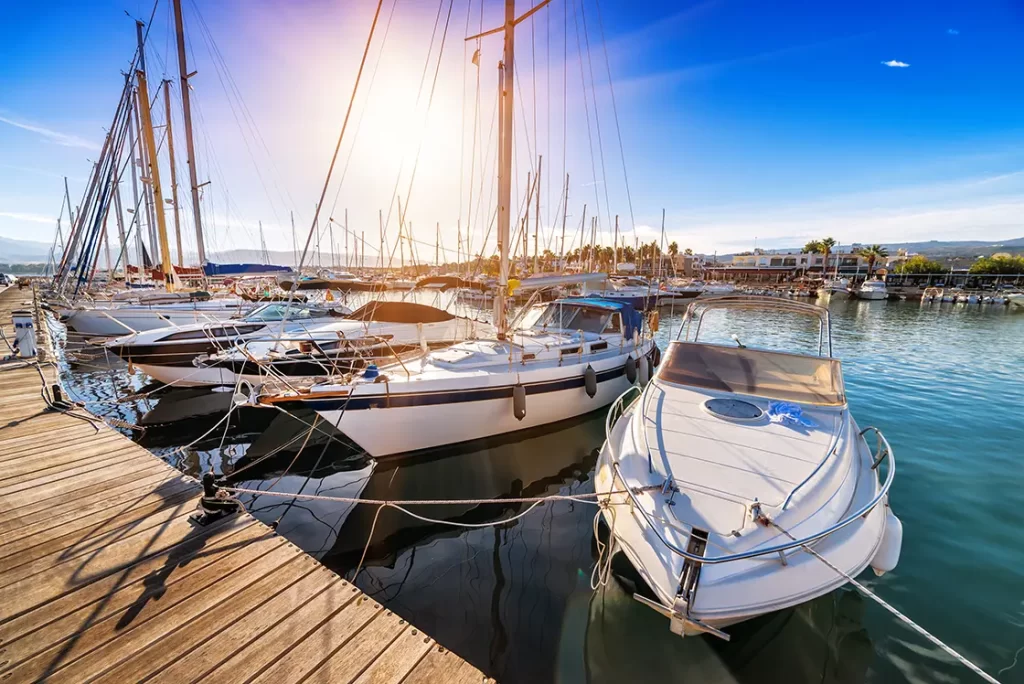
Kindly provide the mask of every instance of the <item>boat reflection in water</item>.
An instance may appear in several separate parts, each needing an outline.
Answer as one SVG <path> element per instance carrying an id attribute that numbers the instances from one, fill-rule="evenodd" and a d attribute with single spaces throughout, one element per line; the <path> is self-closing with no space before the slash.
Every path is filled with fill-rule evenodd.
<path id="1" fill-rule="evenodd" d="M 524 512 L 530 503 L 500 502 L 495 503 L 413 506 L 409 509 L 433 521 L 418 520 L 393 509 L 364 504 L 353 509 L 322 562 L 350 579 L 363 559 L 356 583 L 365 592 L 501 682 L 636 681 L 641 671 L 643 680 L 680 681 L 690 672 L 694 681 L 755 681 L 774 681 L 772 672 L 785 673 L 788 682 L 823 681 L 862 681 L 873 648 L 860 623 L 861 597 L 840 591 L 807 605 L 736 626 L 733 642 L 719 644 L 703 638 L 683 640 L 671 634 L 659 616 L 633 600 L 627 574 L 592 593 L 589 579 L 596 557 L 592 531 L 597 506 L 571 501 L 548 502 L 518 520 L 498 525 L 486 525 Z M 604 439 L 603 411 L 551 429 L 412 458 L 382 460 L 367 480 L 361 498 L 379 500 L 448 499 L 493 499 L 591 493 L 597 450 Z M 614 569 L 630 573 L 628 563 Z"/>
<path id="2" fill-rule="evenodd" d="M 729 627 L 731 642 L 708 636 L 682 639 L 667 630 L 664 618 L 631 598 L 639 576 L 620 553 L 613 565 L 613 579 L 593 594 L 580 592 L 570 600 L 563 623 L 556 680 L 563 682 L 585 681 L 596 684 L 636 681 L 770 684 L 863 682 L 875 655 L 873 644 L 863 624 L 866 600 L 853 589 L 841 588 L 800 606 L 766 615 Z"/>

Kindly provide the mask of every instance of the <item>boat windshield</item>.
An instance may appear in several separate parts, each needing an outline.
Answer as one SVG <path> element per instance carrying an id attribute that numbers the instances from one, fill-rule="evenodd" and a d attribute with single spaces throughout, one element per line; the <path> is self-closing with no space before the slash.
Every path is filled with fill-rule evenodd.
<path id="1" fill-rule="evenodd" d="M 255 309 L 246 316 L 244 320 L 251 321 L 281 321 L 290 307 L 286 304 L 272 303 L 260 306 Z M 296 307 L 293 303 L 289 316 L 289 320 L 298 320 L 309 319 L 312 313 L 308 307 Z"/>
<path id="2" fill-rule="evenodd" d="M 751 395 L 776 400 L 823 406 L 841 406 L 845 404 L 840 360 L 825 357 L 797 355 L 772 351 L 729 347 L 710 344 L 675 341 L 670 344 L 658 369 L 657 377 L 666 382 L 718 391 Z"/>
<path id="3" fill-rule="evenodd" d="M 614 312 L 610 310 L 606 310 L 556 302 L 548 305 L 547 309 L 538 317 L 532 327 L 536 329 L 577 330 L 583 332 L 600 333 L 604 331 Z"/>

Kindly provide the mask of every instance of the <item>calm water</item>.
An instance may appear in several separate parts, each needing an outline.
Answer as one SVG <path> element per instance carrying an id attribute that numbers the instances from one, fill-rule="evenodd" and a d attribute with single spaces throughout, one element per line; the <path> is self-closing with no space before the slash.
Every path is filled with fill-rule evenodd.
<path id="1" fill-rule="evenodd" d="M 594 561 L 593 506 L 561 502 L 540 507 L 519 521 L 474 530 L 412 520 L 389 508 L 381 513 L 356 583 L 363 589 L 501 682 L 617 682 L 638 680 L 712 682 L 971 682 L 977 679 L 858 592 L 844 589 L 802 606 L 730 628 L 730 644 L 709 637 L 681 640 L 669 633 L 666 621 L 628 596 L 630 569 L 619 563 L 622 579 L 594 593 L 589 580 Z M 900 302 L 833 302 L 834 351 L 843 362 L 849 402 L 859 424 L 882 428 L 896 451 L 898 470 L 890 502 L 905 526 L 900 567 L 878 580 L 870 571 L 860 578 L 880 595 L 989 671 L 1005 682 L 1024 682 L 1024 662 L 1008 670 L 1024 641 L 1024 550 L 1017 513 L 1024 509 L 1024 319 L 1001 308 Z M 212 429 L 224 416 L 230 394 L 175 389 L 137 400 L 122 399 L 145 388 L 145 379 L 101 358 L 74 365 L 68 375 L 78 399 L 90 401 L 90 409 L 147 428 L 132 431 L 134 438 L 186 472 L 239 472 L 234 480 L 244 487 L 374 498 L 493 498 L 592 491 L 592 469 L 603 438 L 603 415 L 592 415 L 565 427 L 469 450 L 439 452 L 433 457 L 375 463 L 356 449 L 316 435 L 299 454 L 312 413 L 295 419 L 253 408 L 237 412 L 193 446 L 180 450 Z M 251 511 L 340 573 L 353 575 L 365 548 L 376 508 L 258 496 L 248 502 Z M 748 345 L 807 345 L 817 340 L 816 325 L 788 334 L 771 318 L 708 319 L 706 333 L 724 340 L 734 332 Z M 416 508 L 429 517 L 470 524 L 501 520 L 522 511 L 518 504 Z M 678 331 L 678 317 L 662 313 L 661 343 Z"/>

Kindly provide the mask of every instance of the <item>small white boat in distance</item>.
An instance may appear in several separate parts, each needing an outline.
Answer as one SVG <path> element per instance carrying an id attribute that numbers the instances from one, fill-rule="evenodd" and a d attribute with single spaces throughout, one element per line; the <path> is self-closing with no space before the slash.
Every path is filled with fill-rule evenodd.
<path id="1" fill-rule="evenodd" d="M 886 285 L 884 281 L 876 279 L 872 279 L 864 282 L 856 292 L 857 299 L 867 300 L 885 300 L 888 296 Z"/>
<path id="2" fill-rule="evenodd" d="M 848 298 L 850 293 L 849 288 L 849 280 L 845 278 L 839 279 L 832 279 L 824 281 L 822 287 L 817 290 L 817 294 L 822 297 L 827 296 L 835 299 Z"/>
<path id="3" fill-rule="evenodd" d="M 641 391 L 629 390 L 611 408 L 607 422 L 608 437 L 598 459 L 594 488 L 610 504 L 602 507 L 602 517 L 612 535 L 612 552 L 622 550 L 651 589 L 647 596 L 637 593 L 636 599 L 670 618 L 672 631 L 681 635 L 709 632 L 728 639 L 722 627 L 800 604 L 839 588 L 870 565 L 879 575 L 896 567 L 902 540 L 902 525 L 889 508 L 888 493 L 896 471 L 890 446 L 877 428 L 860 429 L 847 407 L 840 362 L 832 357 L 828 310 L 811 304 L 770 298 L 735 296 L 696 301 L 689 306 L 678 341 L 672 341 L 651 383 Z M 776 317 L 803 314 L 819 318 L 818 353 L 802 354 L 747 348 L 734 336 L 737 347 L 701 342 L 699 335 L 704 314 L 713 309 L 757 311 Z M 879 466 L 888 458 L 885 481 L 879 481 Z M 864 436 L 870 433 L 877 446 L 873 451 Z"/>

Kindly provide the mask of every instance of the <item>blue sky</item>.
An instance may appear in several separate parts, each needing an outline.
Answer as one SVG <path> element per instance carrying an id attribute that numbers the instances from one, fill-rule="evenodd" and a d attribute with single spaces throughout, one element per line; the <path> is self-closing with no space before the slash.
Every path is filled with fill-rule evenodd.
<path id="1" fill-rule="evenodd" d="M 558 245 L 562 174 L 571 173 L 566 243 L 578 243 L 584 201 L 589 218 L 598 208 L 602 240 L 609 243 L 616 213 L 627 240 L 657 238 L 664 208 L 669 239 L 705 252 L 794 245 L 829 234 L 844 243 L 940 239 L 999 239 L 1024 236 L 1024 5 L 1018 2 L 762 2 L 731 0 L 679 3 L 556 0 L 517 30 L 516 197 L 523 198 L 531 158 L 544 154 L 541 243 Z M 257 245 L 260 221 L 270 248 L 290 248 L 289 211 L 294 211 L 300 237 L 308 230 L 376 4 L 369 2 L 251 2 L 183 0 L 190 42 L 200 175 L 210 182 L 202 201 L 212 249 Z M 394 193 L 402 196 L 417 239 L 432 243 L 439 223 L 444 246 L 454 252 L 456 224 L 470 225 L 472 251 L 493 252 L 493 97 L 500 37 L 481 40 L 479 99 L 475 92 L 474 42 L 462 41 L 481 24 L 479 1 L 455 0 L 440 62 L 437 55 L 449 1 L 386 1 L 326 213 L 366 234 L 375 255 L 379 209 L 387 216 Z M 132 16 L 148 20 L 152 3 L 100 1 L 50 3 L 46 15 L 21 2 L 7 9 L 0 31 L 0 236 L 52 240 L 65 174 L 77 202 L 109 121 L 136 41 Z M 177 77 L 168 3 L 159 2 L 147 46 L 151 82 Z M 488 29 L 499 22 L 501 2 L 484 0 L 482 24 Z M 183 153 L 178 95 L 173 96 L 177 153 Z M 474 109 L 480 133 L 473 145 Z M 394 244 L 393 215 L 387 233 Z"/>

